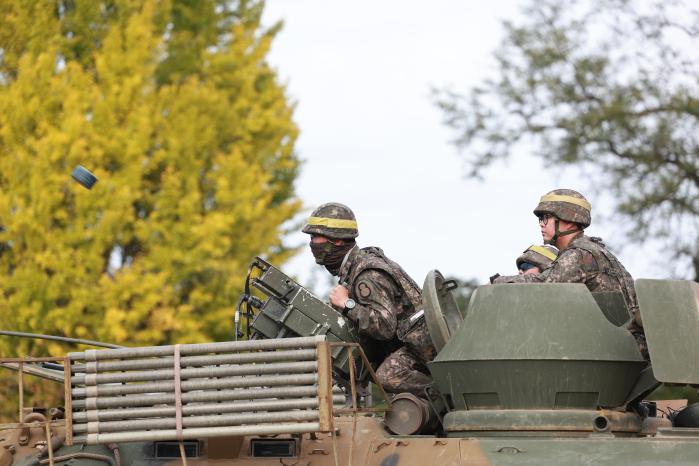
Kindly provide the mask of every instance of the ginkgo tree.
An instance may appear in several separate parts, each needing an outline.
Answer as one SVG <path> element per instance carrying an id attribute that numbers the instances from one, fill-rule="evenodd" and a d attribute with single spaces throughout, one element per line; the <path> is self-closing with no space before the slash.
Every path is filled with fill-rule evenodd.
<path id="1" fill-rule="evenodd" d="M 71 0 L 27 2 L 16 0 L 0 4 L 0 181 L 0 328 L 80 337 L 129 345 L 229 339 L 233 336 L 232 314 L 251 258 L 261 253 L 281 264 L 292 252 L 283 245 L 284 224 L 301 209 L 293 185 L 300 164 L 293 147 L 298 131 L 293 121 L 293 105 L 266 57 L 279 25 L 267 28 L 261 25 L 262 1 Z M 56 343 L 0 337 L 1 355 L 58 354 L 66 349 Z M 92 171 L 100 179 L 90 191 L 70 180 L 70 172 L 79 163 Z"/>

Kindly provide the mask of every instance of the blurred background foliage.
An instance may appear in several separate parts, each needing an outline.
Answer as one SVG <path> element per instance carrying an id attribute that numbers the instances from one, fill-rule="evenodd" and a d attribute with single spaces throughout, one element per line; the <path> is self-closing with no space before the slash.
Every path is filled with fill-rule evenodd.
<path id="1" fill-rule="evenodd" d="M 442 110 L 445 124 L 453 130 L 455 146 L 461 149 L 471 177 L 481 177 L 487 167 L 518 152 L 536 154 L 546 167 L 560 168 L 571 166 L 588 177 L 590 187 L 587 193 L 594 200 L 607 196 L 617 212 L 612 221 L 622 238 L 641 244 L 650 238 L 663 244 L 663 268 L 667 275 L 699 281 L 699 63 L 699 9 L 694 1 L 672 0 L 522 0 L 522 13 L 517 20 L 504 21 L 504 38 L 495 53 L 496 65 L 494 75 L 469 91 L 448 88 L 435 91 L 435 101 Z M 513 150 L 520 144 L 526 144 L 527 151 Z"/>
<path id="2" fill-rule="evenodd" d="M 301 209 L 293 185 L 300 164 L 294 150 L 298 130 L 292 118 L 294 107 L 265 57 L 280 24 L 265 29 L 260 22 L 264 2 L 252 0 L 69 0 L 28 2 L 17 0 L 0 3 L 0 202 L 0 329 L 84 337 L 128 346 L 229 339 L 233 334 L 232 314 L 251 258 L 261 253 L 280 265 L 294 252 L 283 246 L 284 223 Z M 55 342 L 1 337 L 0 352 L 4 357 L 64 354 L 70 347 Z M 90 192 L 70 180 L 69 173 L 80 163 L 94 172 L 100 180 Z M 14 403 L 13 374 L 7 374 L 0 391 Z M 28 384 L 27 394 L 40 391 L 39 385 Z"/>

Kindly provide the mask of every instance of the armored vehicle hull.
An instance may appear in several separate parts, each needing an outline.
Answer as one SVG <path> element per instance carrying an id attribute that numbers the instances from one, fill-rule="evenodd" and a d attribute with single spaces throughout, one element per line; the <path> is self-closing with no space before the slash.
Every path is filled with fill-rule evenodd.
<path id="1" fill-rule="evenodd" d="M 699 434 L 696 430 L 660 429 L 654 437 L 634 438 L 592 433 L 585 437 L 569 437 L 563 434 L 545 438 L 527 438 L 514 435 L 492 438 L 443 438 L 432 436 L 390 436 L 383 427 L 380 418 L 364 416 L 340 416 L 335 419 L 336 433 L 307 433 L 302 435 L 246 436 L 213 438 L 185 442 L 187 465 L 194 466 L 312 465 L 316 466 L 355 465 L 379 466 L 400 465 L 412 466 L 561 465 L 621 465 L 630 464 L 643 466 L 672 465 L 696 465 L 699 457 Z M 131 442 L 108 445 L 84 445 L 62 446 L 52 453 L 56 465 L 87 466 L 173 466 L 182 464 L 177 442 Z M 44 426 L 31 427 L 25 446 L 20 443 L 22 428 L 0 429 L 0 466 L 27 466 L 37 464 L 37 447 L 46 441 Z M 50 429 L 55 439 L 63 436 L 63 427 L 56 425 Z M 48 456 L 44 455 L 39 459 L 40 464 L 50 464 Z"/>
<path id="2" fill-rule="evenodd" d="M 430 366 L 435 385 L 425 393 L 425 400 L 397 395 L 393 406 L 358 406 L 356 359 L 370 368 L 356 343 L 335 341 L 321 334 L 250 341 L 84 351 L 56 359 L 65 367 L 62 371 L 31 368 L 37 375 L 64 382 L 66 402 L 63 410 L 23 411 L 23 423 L 0 426 L 0 466 L 68 465 L 72 466 L 247 465 L 359 465 L 382 466 L 413 465 L 699 465 L 699 407 L 688 407 L 672 420 L 642 399 L 662 382 L 699 385 L 699 283 L 640 279 L 636 284 L 651 360 L 645 361 L 625 327 L 624 311 L 614 307 L 615 299 L 600 299 L 579 285 L 508 285 L 479 287 L 462 319 L 439 306 L 453 306 L 447 285 L 436 272 L 428 276 L 426 312 L 433 326 L 438 322 L 442 349 Z M 344 390 L 332 384 L 338 377 L 347 378 Z M 404 429 L 423 435 L 396 435 Z M 33 361 L 23 360 L 27 373 Z"/>

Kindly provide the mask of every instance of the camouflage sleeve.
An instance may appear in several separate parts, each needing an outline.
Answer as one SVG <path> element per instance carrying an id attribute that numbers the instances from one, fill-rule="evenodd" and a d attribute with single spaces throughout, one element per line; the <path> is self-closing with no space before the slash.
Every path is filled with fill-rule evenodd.
<path id="1" fill-rule="evenodd" d="M 519 275 L 507 276 L 500 276 L 492 281 L 493 284 L 514 283 L 530 283 L 543 282 L 544 280 L 540 278 L 542 273 L 538 274 Z"/>
<path id="2" fill-rule="evenodd" d="M 492 283 L 585 283 L 588 277 L 588 273 L 596 270 L 597 266 L 595 259 L 589 252 L 581 249 L 567 249 L 562 252 L 549 268 L 538 274 L 507 276 L 500 276 Z"/>
<path id="3" fill-rule="evenodd" d="M 390 277 L 381 271 L 373 270 L 368 270 L 361 273 L 354 282 L 353 289 L 357 304 L 353 310 L 349 311 L 348 317 L 357 324 L 360 334 L 379 340 L 390 340 L 396 335 L 397 321 L 397 304 L 394 297 L 398 295 L 396 285 Z"/>

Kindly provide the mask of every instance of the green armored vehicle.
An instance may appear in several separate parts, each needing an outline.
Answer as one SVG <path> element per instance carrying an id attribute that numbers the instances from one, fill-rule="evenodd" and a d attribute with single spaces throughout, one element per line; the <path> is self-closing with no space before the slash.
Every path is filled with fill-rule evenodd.
<path id="1" fill-rule="evenodd" d="M 398 394 L 388 406 L 359 406 L 356 387 L 372 377 L 355 342 L 351 325 L 314 297 L 308 297 L 293 280 L 286 291 L 258 286 L 265 296 L 256 300 L 259 340 L 156 347 L 91 350 L 69 354 L 62 362 L 66 370 L 42 375 L 63 381 L 66 388 L 66 410 L 26 414 L 23 422 L 0 429 L 0 466 L 67 464 L 74 466 L 153 466 L 179 463 L 201 465 L 440 465 L 699 465 L 699 406 L 691 405 L 669 419 L 643 399 L 661 383 L 699 385 L 699 284 L 685 281 L 637 280 L 636 287 L 651 360 L 650 365 L 641 355 L 632 336 L 623 327 L 629 316 L 615 295 L 593 295 L 581 284 L 487 285 L 477 289 L 463 315 L 457 308 L 449 284 L 435 271 L 426 278 L 423 293 L 426 319 L 439 354 L 429 367 L 435 382 L 422 399 Z"/>

